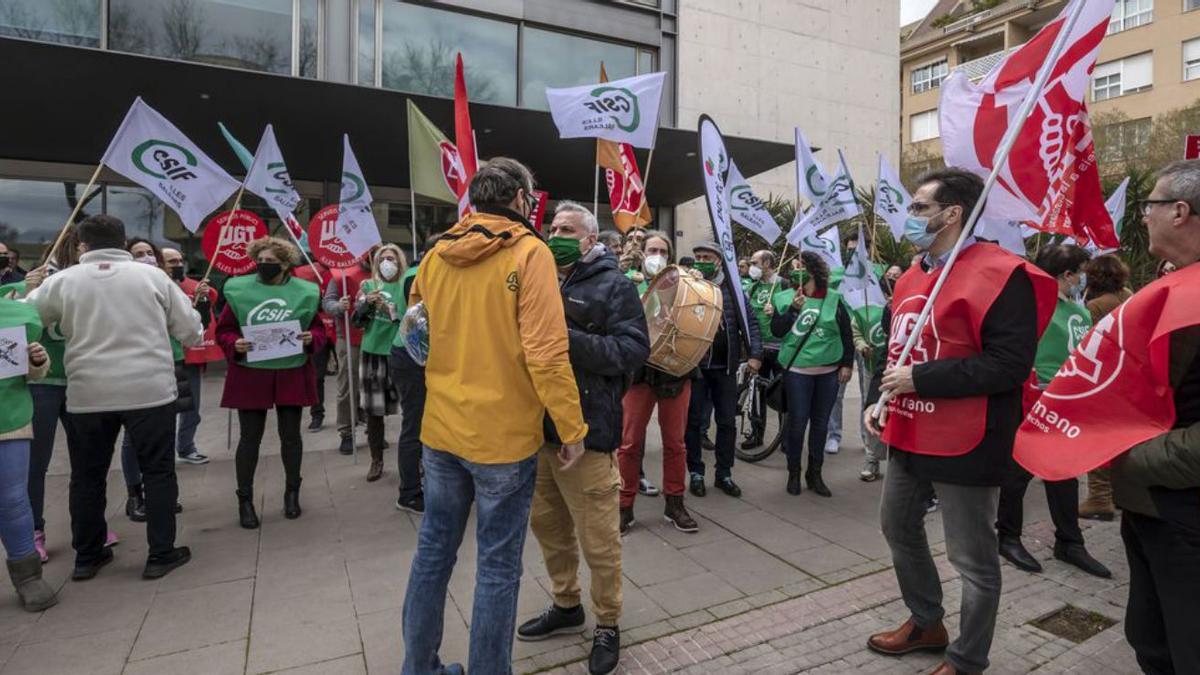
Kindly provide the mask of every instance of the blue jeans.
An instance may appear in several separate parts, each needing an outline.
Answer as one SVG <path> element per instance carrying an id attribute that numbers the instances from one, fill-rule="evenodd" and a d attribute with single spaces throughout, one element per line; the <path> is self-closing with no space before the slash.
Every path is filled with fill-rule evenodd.
<path id="1" fill-rule="evenodd" d="M 28 477 L 30 454 L 30 439 L 0 441 L 0 539 L 6 551 L 8 560 L 18 560 L 34 553 L 33 534 L 33 516 L 28 493 Z"/>
<path id="2" fill-rule="evenodd" d="M 821 375 L 806 375 L 788 371 L 783 375 L 787 406 L 785 446 L 789 471 L 797 471 L 801 468 L 806 427 L 808 431 L 809 469 L 815 471 L 823 465 L 824 447 L 828 433 L 828 422 L 837 397 L 838 383 L 836 371 Z"/>
<path id="3" fill-rule="evenodd" d="M 506 675 L 511 672 L 511 656 L 523 552 L 535 483 L 537 454 L 514 464 L 477 464 L 426 446 L 423 450 L 425 511 L 419 532 L 418 547 L 412 563 L 402 615 L 405 658 L 402 669 L 403 675 L 434 675 L 444 672 L 438 654 L 442 639 L 447 590 L 473 501 L 476 505 L 477 567 L 470 635 L 469 668 L 472 675 Z"/>
<path id="4" fill-rule="evenodd" d="M 175 449 L 177 455 L 182 457 L 196 451 L 195 440 L 196 431 L 201 421 L 200 409 L 201 399 L 202 372 L 200 364 L 185 364 L 191 398 L 195 406 L 191 410 L 179 413 Z"/>
<path id="5" fill-rule="evenodd" d="M 29 388 L 34 402 L 33 425 L 34 438 L 30 447 L 30 465 L 28 473 L 28 491 L 34 518 L 34 529 L 44 530 L 45 479 L 52 456 L 56 433 L 60 419 L 65 419 L 66 386 L 30 383 Z"/>
<path id="6" fill-rule="evenodd" d="M 843 437 L 842 429 L 843 419 L 843 403 L 847 384 L 839 384 L 835 405 L 831 413 L 829 423 L 829 439 L 836 440 L 840 443 Z M 866 361 L 856 352 L 855 359 L 858 386 L 861 400 L 865 400 L 867 384 L 871 375 L 867 374 Z M 860 433 L 865 446 L 870 446 L 867 442 L 868 436 L 862 422 L 863 414 L 855 415 L 859 421 Z"/>

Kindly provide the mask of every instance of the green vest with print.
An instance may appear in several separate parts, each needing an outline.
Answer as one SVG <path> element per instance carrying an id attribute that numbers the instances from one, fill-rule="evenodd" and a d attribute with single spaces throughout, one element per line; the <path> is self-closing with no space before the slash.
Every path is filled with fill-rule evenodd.
<path id="1" fill-rule="evenodd" d="M 307 331 L 316 314 L 319 303 L 319 288 L 315 283 L 288 275 L 284 284 L 270 285 L 261 283 L 256 274 L 230 278 L 225 284 L 223 292 L 241 327 L 294 320 L 299 322 L 301 331 Z M 271 369 L 283 369 L 303 366 L 308 358 L 308 354 L 302 353 L 286 357 L 257 362 L 242 362 L 245 367 Z"/>
<path id="2" fill-rule="evenodd" d="M 56 323 L 48 327 L 44 327 L 44 331 L 39 341 L 46 350 L 50 360 L 50 367 L 45 377 L 36 383 L 40 385 L 66 386 L 65 357 L 65 338 L 62 334 L 60 324 Z M 11 292 L 15 292 L 15 298 L 23 298 L 27 292 L 27 286 L 23 280 L 0 287 L 0 298 L 4 298 Z"/>
<path id="3" fill-rule="evenodd" d="M 390 354 L 391 347 L 396 338 L 399 325 L 399 320 L 402 316 L 406 305 L 403 296 L 404 281 L 402 277 L 394 282 L 367 280 L 361 284 L 361 291 L 364 295 L 381 289 L 387 301 L 395 305 L 396 321 L 387 312 L 375 308 L 371 322 L 365 329 L 361 345 L 362 351 L 367 353 L 386 356 Z"/>
<path id="4" fill-rule="evenodd" d="M 771 331 L 771 317 L 767 316 L 763 310 L 767 303 L 771 302 L 777 313 L 784 312 L 794 296 L 794 291 L 781 288 L 774 282 L 758 281 L 750 284 L 746 289 L 750 302 L 751 312 L 758 322 L 763 343 L 777 346 L 780 342 L 780 338 L 776 338 Z"/>
<path id="5" fill-rule="evenodd" d="M 782 368 L 790 367 L 803 368 L 827 366 L 839 363 L 843 356 L 843 347 L 837 319 L 837 309 L 841 300 L 840 295 L 830 289 L 824 299 L 810 297 L 806 299 L 798 317 L 789 332 L 783 339 L 778 361 Z M 792 363 L 793 356 L 810 327 L 813 331 Z"/>
<path id="6" fill-rule="evenodd" d="M 0 434 L 12 432 L 24 427 L 31 422 L 33 414 L 33 402 L 25 376 L 14 376 L 0 379 L 0 399 L 3 403 L 0 407 Z M 26 342 L 38 341 L 44 330 L 36 308 L 23 302 L 5 299 L 0 299 L 0 328 L 24 327 Z M 5 340 L 0 339 L 0 359 L 12 358 L 12 353 L 16 348 L 16 344 L 6 344 Z"/>
<path id="7" fill-rule="evenodd" d="M 401 294 L 403 296 L 396 306 L 397 316 L 397 320 L 396 329 L 393 335 L 392 347 L 405 348 L 404 340 L 399 331 L 399 322 L 407 309 L 408 295 L 403 289 L 411 289 L 412 284 L 409 279 L 415 279 L 419 268 L 416 264 L 407 269 L 401 280 Z"/>
<path id="8" fill-rule="evenodd" d="M 1091 316 L 1086 308 L 1072 301 L 1059 298 L 1053 315 L 1038 345 L 1035 361 L 1035 370 L 1040 384 L 1047 385 L 1092 326 Z"/>

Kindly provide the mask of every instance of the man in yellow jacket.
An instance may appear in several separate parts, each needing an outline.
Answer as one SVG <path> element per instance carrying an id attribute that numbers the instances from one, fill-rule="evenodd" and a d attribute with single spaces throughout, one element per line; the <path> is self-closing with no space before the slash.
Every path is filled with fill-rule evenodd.
<path id="1" fill-rule="evenodd" d="M 461 665 L 443 666 L 439 658 L 447 587 L 472 505 L 476 501 L 478 555 L 468 661 L 472 675 L 509 674 L 523 550 L 535 481 L 537 453 L 543 442 L 543 416 L 549 414 L 563 442 L 558 458 L 563 469 L 570 469 L 583 455 L 588 426 L 583 421 L 578 391 L 569 360 L 567 331 L 553 254 L 527 221 L 532 205 L 533 176 L 521 163 L 498 157 L 481 167 L 469 183 L 469 198 L 477 211 L 450 228 L 423 262 L 410 294 L 410 305 L 423 301 L 429 322 L 429 353 L 425 371 L 427 392 L 422 427 L 425 509 L 402 614 L 405 653 L 404 675 L 462 674 Z"/>

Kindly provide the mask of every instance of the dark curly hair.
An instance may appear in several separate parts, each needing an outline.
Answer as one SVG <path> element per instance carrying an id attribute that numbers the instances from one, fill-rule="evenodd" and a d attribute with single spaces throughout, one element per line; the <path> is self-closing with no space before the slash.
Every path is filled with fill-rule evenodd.
<path id="1" fill-rule="evenodd" d="M 1117 256 L 1109 254 L 1096 257 L 1088 262 L 1084 269 L 1088 278 L 1087 295 L 1093 297 L 1108 293 L 1118 293 L 1127 286 L 1130 278 L 1130 268 Z"/>
<path id="2" fill-rule="evenodd" d="M 809 273 L 814 283 L 815 287 L 818 291 L 827 291 L 830 273 L 829 266 L 823 258 L 816 253 L 809 251 L 805 251 L 800 254 L 800 259 L 803 266 Z"/>
<path id="3" fill-rule="evenodd" d="M 1050 275 L 1056 278 L 1064 274 L 1081 270 L 1089 260 L 1089 254 L 1080 247 L 1070 244 L 1060 244 L 1049 246 L 1042 249 L 1035 262 L 1037 266 Z"/>

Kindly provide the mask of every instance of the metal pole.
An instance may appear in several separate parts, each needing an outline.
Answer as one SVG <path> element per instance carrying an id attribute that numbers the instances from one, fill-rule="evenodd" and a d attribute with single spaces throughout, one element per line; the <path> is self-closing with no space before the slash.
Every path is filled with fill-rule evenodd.
<path id="1" fill-rule="evenodd" d="M 896 363 L 897 367 L 903 365 L 909 357 L 927 322 L 937 298 L 967 240 L 971 235 L 982 212 L 989 194 L 996 182 L 1022 129 L 1039 98 L 1052 71 L 1065 48 L 1068 39 L 1084 6 L 1083 0 L 1078 0 L 1072 13 L 1068 16 L 1039 72 L 1031 89 L 1014 119 L 1015 123 L 1008 128 L 995 157 L 994 166 L 985 183 L 982 192 L 958 238 L 946 263 L 920 313 L 903 349 Z M 871 414 L 877 418 L 882 414 L 883 408 L 892 397 L 884 391 Z"/>
<path id="2" fill-rule="evenodd" d="M 600 167 L 598 163 L 595 165 L 594 180 L 594 191 L 593 210 L 593 214 L 598 216 L 599 183 Z"/>
<path id="3" fill-rule="evenodd" d="M 355 440 L 357 419 L 355 402 L 356 396 L 356 391 L 354 375 L 355 373 L 352 352 L 350 320 L 350 309 L 345 309 L 344 314 L 346 364 L 347 372 L 350 418 L 350 436 L 353 450 L 354 464 L 358 464 L 357 446 Z M 346 273 L 341 274 L 342 296 L 348 297 Z"/>

